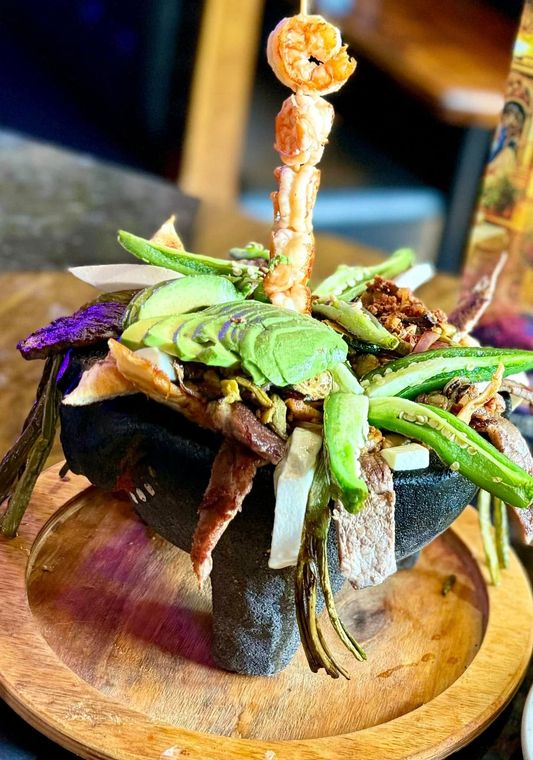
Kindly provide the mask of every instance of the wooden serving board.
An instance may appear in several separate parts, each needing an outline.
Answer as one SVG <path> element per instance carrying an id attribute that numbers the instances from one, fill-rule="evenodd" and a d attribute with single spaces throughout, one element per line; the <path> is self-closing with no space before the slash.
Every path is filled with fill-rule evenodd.
<path id="1" fill-rule="evenodd" d="M 398 573 L 381 586 L 356 593 L 346 588 L 338 599 L 341 616 L 365 647 L 369 661 L 359 664 L 343 654 L 332 638 L 330 642 L 353 677 L 348 681 L 310 673 L 301 651 L 285 672 L 270 678 L 240 676 L 217 669 L 210 657 L 210 597 L 196 591 L 188 556 L 148 530 L 126 502 L 90 487 L 84 478 L 71 475 L 60 481 L 57 465 L 41 475 L 18 539 L 0 541 L 0 572 L 3 600 L 0 610 L 0 694 L 30 723 L 57 742 L 85 758 L 104 760 L 231 760 L 273 760 L 443 758 L 481 733 L 511 699 L 525 672 L 532 651 L 533 605 L 527 578 L 515 555 L 500 587 L 487 587 L 476 513 L 469 507 L 448 532 L 426 547 L 416 568 Z M 442 596 L 443 582 L 453 573 L 458 579 L 449 594 Z"/>

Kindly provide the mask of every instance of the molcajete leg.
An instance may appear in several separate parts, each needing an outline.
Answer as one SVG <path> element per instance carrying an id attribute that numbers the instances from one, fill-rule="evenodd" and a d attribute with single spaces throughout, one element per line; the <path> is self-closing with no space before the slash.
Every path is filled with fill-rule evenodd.
<path id="1" fill-rule="evenodd" d="M 274 514 L 274 497 L 271 469 L 258 472 L 253 490 L 244 502 L 242 511 L 232 522 L 213 553 L 212 591 L 214 636 L 213 655 L 219 666 L 240 672 L 255 675 L 274 674 L 288 665 L 299 646 L 299 634 L 296 619 L 294 596 L 295 567 L 272 571 L 268 566 L 268 562 Z M 341 588 L 343 580 L 339 573 L 336 545 L 332 531 L 330 543 L 330 566 L 332 586 L 335 592 Z M 320 598 L 318 608 L 322 610 L 323 602 Z"/>

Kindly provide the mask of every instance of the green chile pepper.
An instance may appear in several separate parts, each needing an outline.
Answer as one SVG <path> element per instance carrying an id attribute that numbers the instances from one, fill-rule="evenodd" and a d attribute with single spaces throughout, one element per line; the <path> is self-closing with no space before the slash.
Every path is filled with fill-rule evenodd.
<path id="1" fill-rule="evenodd" d="M 360 381 L 365 393 L 371 398 L 396 396 L 413 399 L 420 394 L 443 388 L 451 379 L 458 376 L 463 377 L 472 383 L 490 380 L 500 363 L 504 365 L 504 376 L 533 369 L 533 351 L 478 347 L 456 347 L 423 352 L 406 356 L 388 363 L 366 374 Z"/>
<path id="2" fill-rule="evenodd" d="M 228 277 L 245 296 L 250 294 L 257 287 L 263 276 L 259 267 L 242 262 L 224 260 L 213 257 L 181 251 L 142 238 L 121 230 L 118 234 L 118 241 L 126 250 L 146 263 L 167 268 L 185 275 L 213 274 Z"/>
<path id="3" fill-rule="evenodd" d="M 357 338 L 389 350 L 394 350 L 399 344 L 399 339 L 388 331 L 381 324 L 373 315 L 362 307 L 361 303 L 349 304 L 333 296 L 313 303 L 313 313 L 324 316 L 331 320 L 336 322 Z"/>
<path id="4" fill-rule="evenodd" d="M 432 448 L 443 462 L 469 479 L 476 485 L 515 507 L 526 508 L 533 502 L 533 478 L 499 451 L 470 427 L 450 413 L 436 407 L 395 397 L 370 399 L 369 410 L 369 422 L 373 426 L 399 433 L 413 439 L 418 440 Z"/>
<path id="5" fill-rule="evenodd" d="M 340 265 L 335 272 L 318 285 L 312 294 L 319 297 L 328 296 L 337 296 L 344 301 L 351 301 L 363 292 L 370 280 L 378 274 L 390 279 L 414 265 L 415 257 L 414 251 L 406 247 L 396 251 L 383 261 L 376 265 L 367 267 Z"/>
<path id="6" fill-rule="evenodd" d="M 327 455 L 329 473 L 331 478 L 333 495 L 340 500 L 348 512 L 356 513 L 363 507 L 368 494 L 368 488 L 360 473 L 359 455 L 366 442 L 368 434 L 368 410 L 369 402 L 367 396 L 335 391 L 324 400 L 324 417 L 323 421 L 324 439 Z"/>
<path id="7" fill-rule="evenodd" d="M 363 390 L 352 370 L 347 364 L 340 363 L 329 370 L 333 383 L 333 391 L 358 394 L 362 394 Z"/>

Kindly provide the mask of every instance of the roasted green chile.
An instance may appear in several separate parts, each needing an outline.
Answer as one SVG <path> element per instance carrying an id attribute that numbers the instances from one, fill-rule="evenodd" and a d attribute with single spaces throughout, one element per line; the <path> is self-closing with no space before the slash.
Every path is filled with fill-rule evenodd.
<path id="1" fill-rule="evenodd" d="M 118 242 L 129 252 L 146 263 L 167 268 L 185 275 L 211 274 L 226 277 L 246 296 L 250 295 L 260 283 L 263 277 L 261 269 L 254 265 L 236 261 L 228 261 L 208 256 L 181 251 L 145 239 L 124 231 L 118 231 Z"/>
<path id="2" fill-rule="evenodd" d="M 412 249 L 403 248 L 396 251 L 383 261 L 376 265 L 367 267 L 340 265 L 335 272 L 318 285 L 312 295 L 321 297 L 336 296 L 345 301 L 352 301 L 365 290 L 368 282 L 377 275 L 390 279 L 411 267 L 415 261 L 415 255 Z"/>
<path id="3" fill-rule="evenodd" d="M 356 513 L 363 507 L 368 495 L 368 489 L 360 470 L 359 457 L 368 437 L 368 410 L 369 402 L 367 396 L 343 392 L 334 392 L 328 396 L 324 402 L 324 442 L 327 454 L 328 471 L 330 475 L 332 492 L 335 498 L 339 499 L 348 512 Z"/>
<path id="4" fill-rule="evenodd" d="M 376 427 L 402 434 L 409 438 L 417 440 L 431 447 L 443 462 L 452 469 L 459 472 L 478 486 L 515 507 L 526 508 L 533 502 L 533 478 L 499 451 L 470 427 L 450 413 L 436 407 L 395 397 L 370 398 L 369 409 L 369 422 Z"/>
<path id="5" fill-rule="evenodd" d="M 499 365 L 504 364 L 504 376 L 533 369 L 533 351 L 478 347 L 457 347 L 411 354 L 386 364 L 363 376 L 360 382 L 366 394 L 371 398 L 396 396 L 412 399 L 422 393 L 426 393 L 443 388 L 452 378 L 460 376 L 472 383 L 490 380 Z"/>
<path id="6" fill-rule="evenodd" d="M 363 308 L 360 302 L 349 304 L 332 296 L 313 303 L 313 313 L 324 316 L 340 325 L 359 340 L 367 342 L 388 350 L 395 350 L 399 343 L 399 339 L 393 335 L 369 312 Z"/>

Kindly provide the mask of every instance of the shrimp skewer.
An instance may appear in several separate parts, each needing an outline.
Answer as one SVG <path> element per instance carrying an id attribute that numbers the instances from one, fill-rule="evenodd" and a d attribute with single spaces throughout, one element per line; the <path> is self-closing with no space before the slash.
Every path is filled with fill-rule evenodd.
<path id="1" fill-rule="evenodd" d="M 311 294 L 307 286 L 315 256 L 312 215 L 320 180 L 320 172 L 316 167 L 322 156 L 333 122 L 334 114 L 333 107 L 319 95 L 338 90 L 354 70 L 356 62 L 349 58 L 342 43 L 339 30 L 320 16 L 301 13 L 293 17 L 283 19 L 269 36 L 267 52 L 269 62 L 279 79 L 296 92 L 285 100 L 276 119 L 276 140 L 274 145 L 284 165 L 276 169 L 274 174 L 278 182 L 278 190 L 272 194 L 274 220 L 270 252 L 271 268 L 264 281 L 265 293 L 275 305 L 302 312 L 310 312 Z"/>
<path id="2" fill-rule="evenodd" d="M 269 37 L 267 45 L 267 56 L 269 64 L 280 81 L 294 91 L 301 91 L 306 94 L 328 94 L 339 90 L 354 71 L 356 63 L 347 53 L 347 45 L 343 46 L 339 30 L 319 15 L 296 14 L 279 22 Z"/>
<path id="3" fill-rule="evenodd" d="M 313 95 L 307 95 L 300 91 L 285 100 L 276 119 L 276 141 L 274 147 L 278 152 L 283 163 L 288 166 L 297 167 L 303 164 L 308 164 L 315 166 L 320 162 L 334 119 L 334 107 L 324 99 Z"/>

